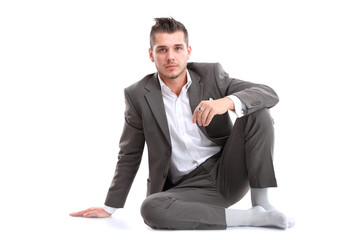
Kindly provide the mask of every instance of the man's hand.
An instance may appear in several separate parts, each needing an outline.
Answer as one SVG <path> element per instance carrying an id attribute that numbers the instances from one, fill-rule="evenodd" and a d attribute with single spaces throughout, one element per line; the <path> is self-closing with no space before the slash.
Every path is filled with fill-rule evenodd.
<path id="1" fill-rule="evenodd" d="M 233 102 L 230 98 L 226 97 L 225 98 L 217 99 L 218 100 L 201 101 L 199 105 L 196 108 L 193 114 L 192 121 L 193 123 L 197 122 L 199 126 L 205 126 L 205 127 L 209 125 L 215 115 L 219 114 L 223 114 L 229 110 L 234 110 L 234 104 Z"/>
<path id="2" fill-rule="evenodd" d="M 90 218 L 88 217 L 103 218 L 110 217 L 111 215 L 102 208 L 100 207 L 93 207 L 82 211 L 71 213 L 70 216 L 77 217 L 81 217 Z"/>

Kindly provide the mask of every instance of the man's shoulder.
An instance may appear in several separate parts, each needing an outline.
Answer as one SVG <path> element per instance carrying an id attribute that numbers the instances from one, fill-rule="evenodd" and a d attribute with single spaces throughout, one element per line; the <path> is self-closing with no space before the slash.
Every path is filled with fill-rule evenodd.
<path id="1" fill-rule="evenodd" d="M 222 67 L 220 63 L 211 63 L 205 62 L 201 63 L 197 62 L 191 62 L 187 64 L 188 71 L 189 70 L 193 72 L 194 72 L 202 78 L 203 78 L 207 79 L 212 78 L 215 76 L 220 76 L 224 74 L 225 72 Z"/>
<path id="2" fill-rule="evenodd" d="M 150 79 L 154 78 L 156 74 L 154 73 L 152 73 L 147 75 L 140 80 L 139 80 L 136 82 L 125 88 L 125 91 L 130 92 L 136 91 L 143 90 L 148 83 Z"/>
<path id="3" fill-rule="evenodd" d="M 203 62 L 189 62 L 187 65 L 188 69 L 189 69 L 193 71 L 208 71 L 214 69 L 214 70 L 217 69 L 222 68 L 220 63 L 214 62 L 215 63 Z"/>

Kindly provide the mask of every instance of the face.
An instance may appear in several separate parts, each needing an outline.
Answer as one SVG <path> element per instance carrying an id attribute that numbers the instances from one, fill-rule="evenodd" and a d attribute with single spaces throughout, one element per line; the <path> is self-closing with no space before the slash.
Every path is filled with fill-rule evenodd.
<path id="1" fill-rule="evenodd" d="M 165 81 L 175 80 L 186 76 L 186 71 L 187 61 L 190 57 L 191 53 L 191 47 L 186 45 L 184 37 L 184 33 L 181 31 L 173 33 L 155 33 L 155 41 L 152 49 L 149 49 L 149 55 L 152 62 L 154 62 L 157 69 L 162 79 Z"/>

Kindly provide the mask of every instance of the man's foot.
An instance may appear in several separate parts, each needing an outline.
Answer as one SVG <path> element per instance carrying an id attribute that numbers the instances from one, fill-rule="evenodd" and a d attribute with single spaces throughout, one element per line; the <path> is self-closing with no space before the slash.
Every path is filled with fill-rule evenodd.
<path id="1" fill-rule="evenodd" d="M 259 189 L 253 188 L 251 190 L 251 200 L 254 208 L 255 207 L 259 206 L 262 207 L 264 210 L 269 211 L 274 211 L 283 215 L 282 213 L 277 210 L 274 206 L 270 204 L 268 197 L 268 189 L 266 188 Z M 295 224 L 295 220 L 291 218 L 286 217 L 287 219 L 287 227 L 290 228 L 294 226 Z"/>
<path id="2" fill-rule="evenodd" d="M 274 206 L 269 203 L 265 203 L 267 204 L 259 204 L 252 206 L 254 207 L 259 206 L 263 208 L 267 211 L 277 211 L 277 210 Z"/>
<path id="3" fill-rule="evenodd" d="M 293 218 L 289 217 L 286 216 L 275 208 L 275 207 L 270 204 L 267 204 L 263 206 L 254 206 L 257 207 L 261 207 L 268 212 L 275 212 L 279 213 L 283 215 L 286 217 L 287 221 L 287 228 L 292 228 L 295 224 L 295 220 Z"/>
<path id="4" fill-rule="evenodd" d="M 228 227 L 243 226 L 266 227 L 274 227 L 284 229 L 294 226 L 294 221 L 287 218 L 284 214 L 279 211 L 275 210 L 267 210 L 260 206 L 256 206 L 247 210 L 227 209 L 225 211 L 226 222 Z"/>
<path id="5" fill-rule="evenodd" d="M 288 220 L 286 216 L 282 213 L 276 210 L 267 210 L 260 206 L 256 206 L 250 209 L 253 213 L 253 218 L 252 216 L 250 224 L 251 226 L 264 227 L 275 227 L 279 228 L 284 229 L 288 228 Z"/>

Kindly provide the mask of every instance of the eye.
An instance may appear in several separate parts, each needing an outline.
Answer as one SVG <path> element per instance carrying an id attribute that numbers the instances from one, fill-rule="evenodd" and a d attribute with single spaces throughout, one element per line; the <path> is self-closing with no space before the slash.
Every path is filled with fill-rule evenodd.
<path id="1" fill-rule="evenodd" d="M 160 52 L 166 52 L 166 49 L 165 48 L 161 48 L 157 50 Z"/>

